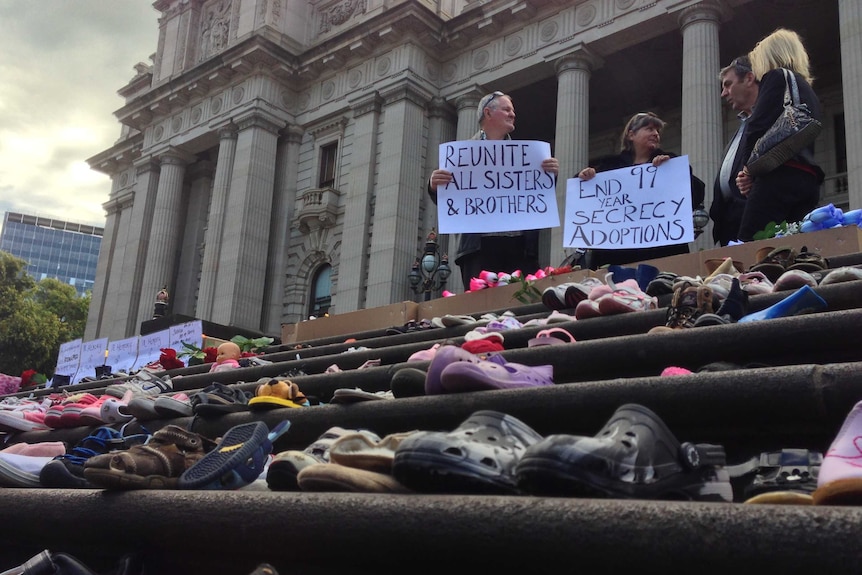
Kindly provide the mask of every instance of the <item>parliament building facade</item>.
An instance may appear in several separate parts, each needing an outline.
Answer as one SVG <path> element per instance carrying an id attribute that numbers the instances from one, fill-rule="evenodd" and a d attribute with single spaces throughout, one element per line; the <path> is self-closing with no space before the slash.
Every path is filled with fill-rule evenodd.
<path id="1" fill-rule="evenodd" d="M 548 141 L 561 166 L 556 198 L 562 211 L 566 181 L 596 155 L 617 151 L 619 132 L 633 112 L 654 111 L 667 122 L 662 147 L 688 157 L 695 174 L 707 183 L 707 208 L 725 144 L 736 129 L 737 118 L 720 99 L 719 70 L 779 26 L 801 34 L 811 56 L 816 90 L 824 106 L 824 128 L 817 142 L 817 160 L 827 174 L 821 200 L 846 208 L 862 208 L 862 3 L 857 0 L 156 0 L 160 31 L 156 51 L 119 92 L 126 102 L 116 113 L 122 131 L 115 145 L 88 160 L 91 167 L 112 177 L 106 222 L 85 339 L 130 337 L 152 316 L 155 293 L 167 286 L 173 313 L 276 335 L 282 326 L 327 311 L 337 314 L 416 298 L 407 277 L 429 231 L 437 226 L 436 208 L 424 190 L 441 142 L 468 139 L 476 130 L 476 106 L 482 95 L 498 89 L 512 95 L 517 112 L 515 139 Z M 542 265 L 557 265 L 566 258 L 560 227 L 541 232 Z M 443 250 L 454 251 L 455 238 L 442 236 Z M 449 288 L 462 285 L 455 265 Z M 707 231 L 693 248 L 709 248 Z"/>

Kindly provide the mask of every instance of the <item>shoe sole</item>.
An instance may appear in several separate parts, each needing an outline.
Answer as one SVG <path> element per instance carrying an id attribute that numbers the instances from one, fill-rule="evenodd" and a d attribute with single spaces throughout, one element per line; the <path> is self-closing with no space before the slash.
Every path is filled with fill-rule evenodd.
<path id="1" fill-rule="evenodd" d="M 266 445 L 269 431 L 264 422 L 253 422 L 232 427 L 224 436 L 218 446 L 190 467 L 179 477 L 178 483 L 179 489 L 203 489 L 236 488 L 231 484 L 225 484 L 225 477 L 229 475 L 233 479 L 231 472 L 253 459 L 254 455 Z M 257 473 L 258 477 L 262 471 L 262 467 Z"/>
<path id="2" fill-rule="evenodd" d="M 149 476 L 144 476 L 126 473 L 121 471 L 97 468 L 85 468 L 84 473 L 84 478 L 97 487 L 112 489 L 130 490 L 137 489 L 177 489 L 178 478 L 155 475 Z"/>
<path id="3" fill-rule="evenodd" d="M 728 472 L 722 468 L 707 470 L 695 477 L 671 477 L 664 481 L 647 485 L 621 484 L 593 474 L 553 457 L 534 456 L 523 456 L 517 467 L 516 475 L 519 488 L 534 495 L 546 495 L 594 498 L 608 498 L 729 502 L 733 500 L 733 494 Z"/>

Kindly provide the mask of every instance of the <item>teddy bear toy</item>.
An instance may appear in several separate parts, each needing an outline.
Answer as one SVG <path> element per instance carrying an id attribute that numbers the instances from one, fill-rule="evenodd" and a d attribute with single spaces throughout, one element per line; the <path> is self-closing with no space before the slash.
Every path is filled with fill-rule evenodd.
<path id="1" fill-rule="evenodd" d="M 297 384 L 289 380 L 271 379 L 258 385 L 255 392 L 255 397 L 273 397 L 278 399 L 287 400 L 299 405 L 309 405 L 308 399 L 300 390 Z"/>

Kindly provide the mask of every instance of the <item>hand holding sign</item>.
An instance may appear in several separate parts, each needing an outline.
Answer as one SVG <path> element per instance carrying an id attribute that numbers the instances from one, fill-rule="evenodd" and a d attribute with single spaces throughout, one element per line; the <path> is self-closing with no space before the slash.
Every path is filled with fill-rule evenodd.
<path id="1" fill-rule="evenodd" d="M 687 155 L 663 161 L 659 167 L 648 163 L 602 172 L 587 180 L 574 178 L 567 180 L 567 189 L 564 234 L 564 247 L 602 249 L 620 249 L 659 246 L 689 242 L 694 240 L 692 216 L 690 171 Z"/>

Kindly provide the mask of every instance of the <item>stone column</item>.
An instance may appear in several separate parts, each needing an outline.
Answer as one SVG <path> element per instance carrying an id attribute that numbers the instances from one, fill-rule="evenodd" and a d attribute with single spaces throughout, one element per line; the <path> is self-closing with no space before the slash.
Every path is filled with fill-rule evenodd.
<path id="1" fill-rule="evenodd" d="M 556 60 L 555 65 L 558 81 L 557 112 L 554 155 L 560 161 L 560 171 L 557 182 L 556 195 L 560 218 L 560 227 L 550 229 L 550 258 L 549 265 L 558 267 L 572 250 L 563 248 L 563 232 L 565 227 L 566 181 L 587 165 L 589 158 L 589 83 L 591 71 L 601 65 L 601 60 L 583 47 Z"/>
<path id="2" fill-rule="evenodd" d="M 211 317 L 213 322 L 255 330 L 261 330 L 264 289 L 265 284 L 274 183 L 278 132 L 284 126 L 279 120 L 260 110 L 254 110 L 235 120 L 239 128 L 234 164 L 224 219 L 221 248 L 219 253 L 218 274 Z"/>
<path id="3" fill-rule="evenodd" d="M 862 208 L 862 4 L 857 0 L 839 0 L 839 25 L 840 35 L 844 114 L 846 140 L 849 204 L 850 210 Z"/>
<path id="4" fill-rule="evenodd" d="M 118 285 L 114 284 L 110 291 L 117 290 L 113 300 L 114 304 L 106 306 L 105 317 L 113 316 L 110 331 L 114 338 L 129 337 L 139 333 L 140 324 L 139 313 L 144 298 L 152 304 L 153 294 L 142 297 L 142 284 L 146 263 L 160 172 L 158 160 L 148 156 L 134 163 L 135 179 L 130 217 L 125 223 L 125 239 L 119 241 L 114 255 L 121 267 L 121 276 L 123 280 Z M 151 308 L 149 314 L 143 319 L 150 319 L 152 312 Z"/>
<path id="5" fill-rule="evenodd" d="M 344 200 L 344 210 L 341 247 L 338 268 L 338 288 L 333 298 L 334 309 L 341 313 L 357 310 L 365 307 L 369 260 L 369 233 L 371 222 L 371 199 L 373 195 L 377 149 L 379 119 L 383 103 L 381 96 L 375 92 L 350 102 L 354 118 L 350 176 L 346 186 L 347 194 Z"/>
<path id="6" fill-rule="evenodd" d="M 427 156 L 425 173 L 427 178 L 430 174 L 439 164 L 438 153 L 440 144 L 454 140 L 457 128 L 455 110 L 441 98 L 434 98 L 431 102 L 428 109 L 428 133 Z M 427 234 L 432 228 L 439 231 L 439 224 L 437 214 L 437 207 L 430 199 L 427 194 L 427 189 L 423 187 L 421 191 L 423 206 L 423 223 L 421 231 Z M 454 255 L 456 245 L 452 242 L 450 234 L 437 234 L 441 253 Z M 460 278 L 456 285 L 451 278 L 445 286 L 451 291 L 457 291 L 452 288 L 460 285 Z M 449 266 L 455 268 L 454 264 Z"/>
<path id="7" fill-rule="evenodd" d="M 456 97 L 454 102 L 457 112 L 457 124 L 455 140 L 460 141 L 468 140 L 478 131 L 477 110 L 478 104 L 482 97 L 488 92 L 478 86 L 473 86 L 466 92 Z M 463 284 L 460 269 L 455 263 L 460 238 L 460 234 L 445 234 L 449 246 L 450 266 L 452 272 L 447 283 L 447 288 L 454 293 L 463 293 Z M 435 167 L 436 163 L 437 153 L 434 151 Z M 423 235 L 423 245 L 425 235 Z"/>
<path id="8" fill-rule="evenodd" d="M 487 92 L 482 90 L 477 86 L 473 86 L 469 91 L 457 97 L 455 103 L 457 110 L 458 123 L 456 137 L 457 141 L 469 140 L 479 129 L 477 117 L 477 110 L 478 104 L 481 99 Z"/>
<path id="9" fill-rule="evenodd" d="M 180 238 L 180 226 L 182 222 L 183 188 L 186 167 L 193 158 L 178 150 L 172 150 L 159 157 L 161 169 L 152 217 L 152 224 L 141 286 L 141 293 L 137 324 L 151 319 L 153 314 L 153 302 L 157 293 L 162 287 L 167 286 L 168 292 L 173 295 L 175 287 L 175 275 Z"/>
<path id="10" fill-rule="evenodd" d="M 703 206 L 708 210 L 712 200 L 712 183 L 720 167 L 723 148 L 720 88 L 715 76 L 721 67 L 719 59 L 719 32 L 721 8 L 711 0 L 681 10 L 679 21 L 683 38 L 682 101 L 681 153 L 688 156 L 694 175 L 706 183 L 706 198 Z M 709 225 L 695 243 L 695 249 L 707 249 L 713 246 L 711 229 Z"/>
<path id="11" fill-rule="evenodd" d="M 417 221 L 419 216 L 420 194 L 416 191 L 421 189 L 428 175 L 423 173 L 422 164 L 424 109 L 430 96 L 419 92 L 417 86 L 405 82 L 382 95 L 386 103 L 385 112 L 387 125 L 397 127 L 387 131 L 380 147 L 377 191 L 370 254 L 367 288 L 366 308 L 377 307 L 404 300 L 411 294 L 408 277 L 418 246 Z"/>
<path id="12" fill-rule="evenodd" d="M 291 126 L 284 130 L 278 144 L 271 226 L 272 231 L 269 249 L 263 324 L 263 330 L 268 333 L 281 333 L 281 326 L 284 309 L 284 289 L 287 264 L 287 253 L 291 237 L 297 193 L 297 180 L 300 147 L 304 130 L 297 126 Z"/>
<path id="13" fill-rule="evenodd" d="M 103 329 L 104 314 L 110 291 L 114 286 L 114 282 L 121 281 L 119 271 L 122 267 L 122 258 L 115 260 L 115 251 L 117 244 L 118 232 L 122 229 L 123 217 L 123 203 L 115 198 L 103 205 L 107 217 L 101 242 L 96 271 L 97 280 L 93 286 L 84 337 L 87 341 L 109 336 L 106 329 Z"/>
<path id="14" fill-rule="evenodd" d="M 228 193 L 233 170 L 237 139 L 237 130 L 235 125 L 231 124 L 219 130 L 220 141 L 215 174 L 204 241 L 204 249 L 198 293 L 196 316 L 200 319 L 210 321 L 212 317 L 212 310 L 215 288 L 218 278 L 224 217 Z"/>
<path id="15" fill-rule="evenodd" d="M 210 204 L 214 169 L 214 164 L 209 161 L 200 161 L 190 166 L 189 173 L 190 188 L 184 212 L 186 217 L 182 233 L 182 239 L 174 293 L 170 294 L 173 313 L 194 316 L 196 311 L 196 303 L 202 259 L 201 254 L 206 229 L 207 215 Z"/>

